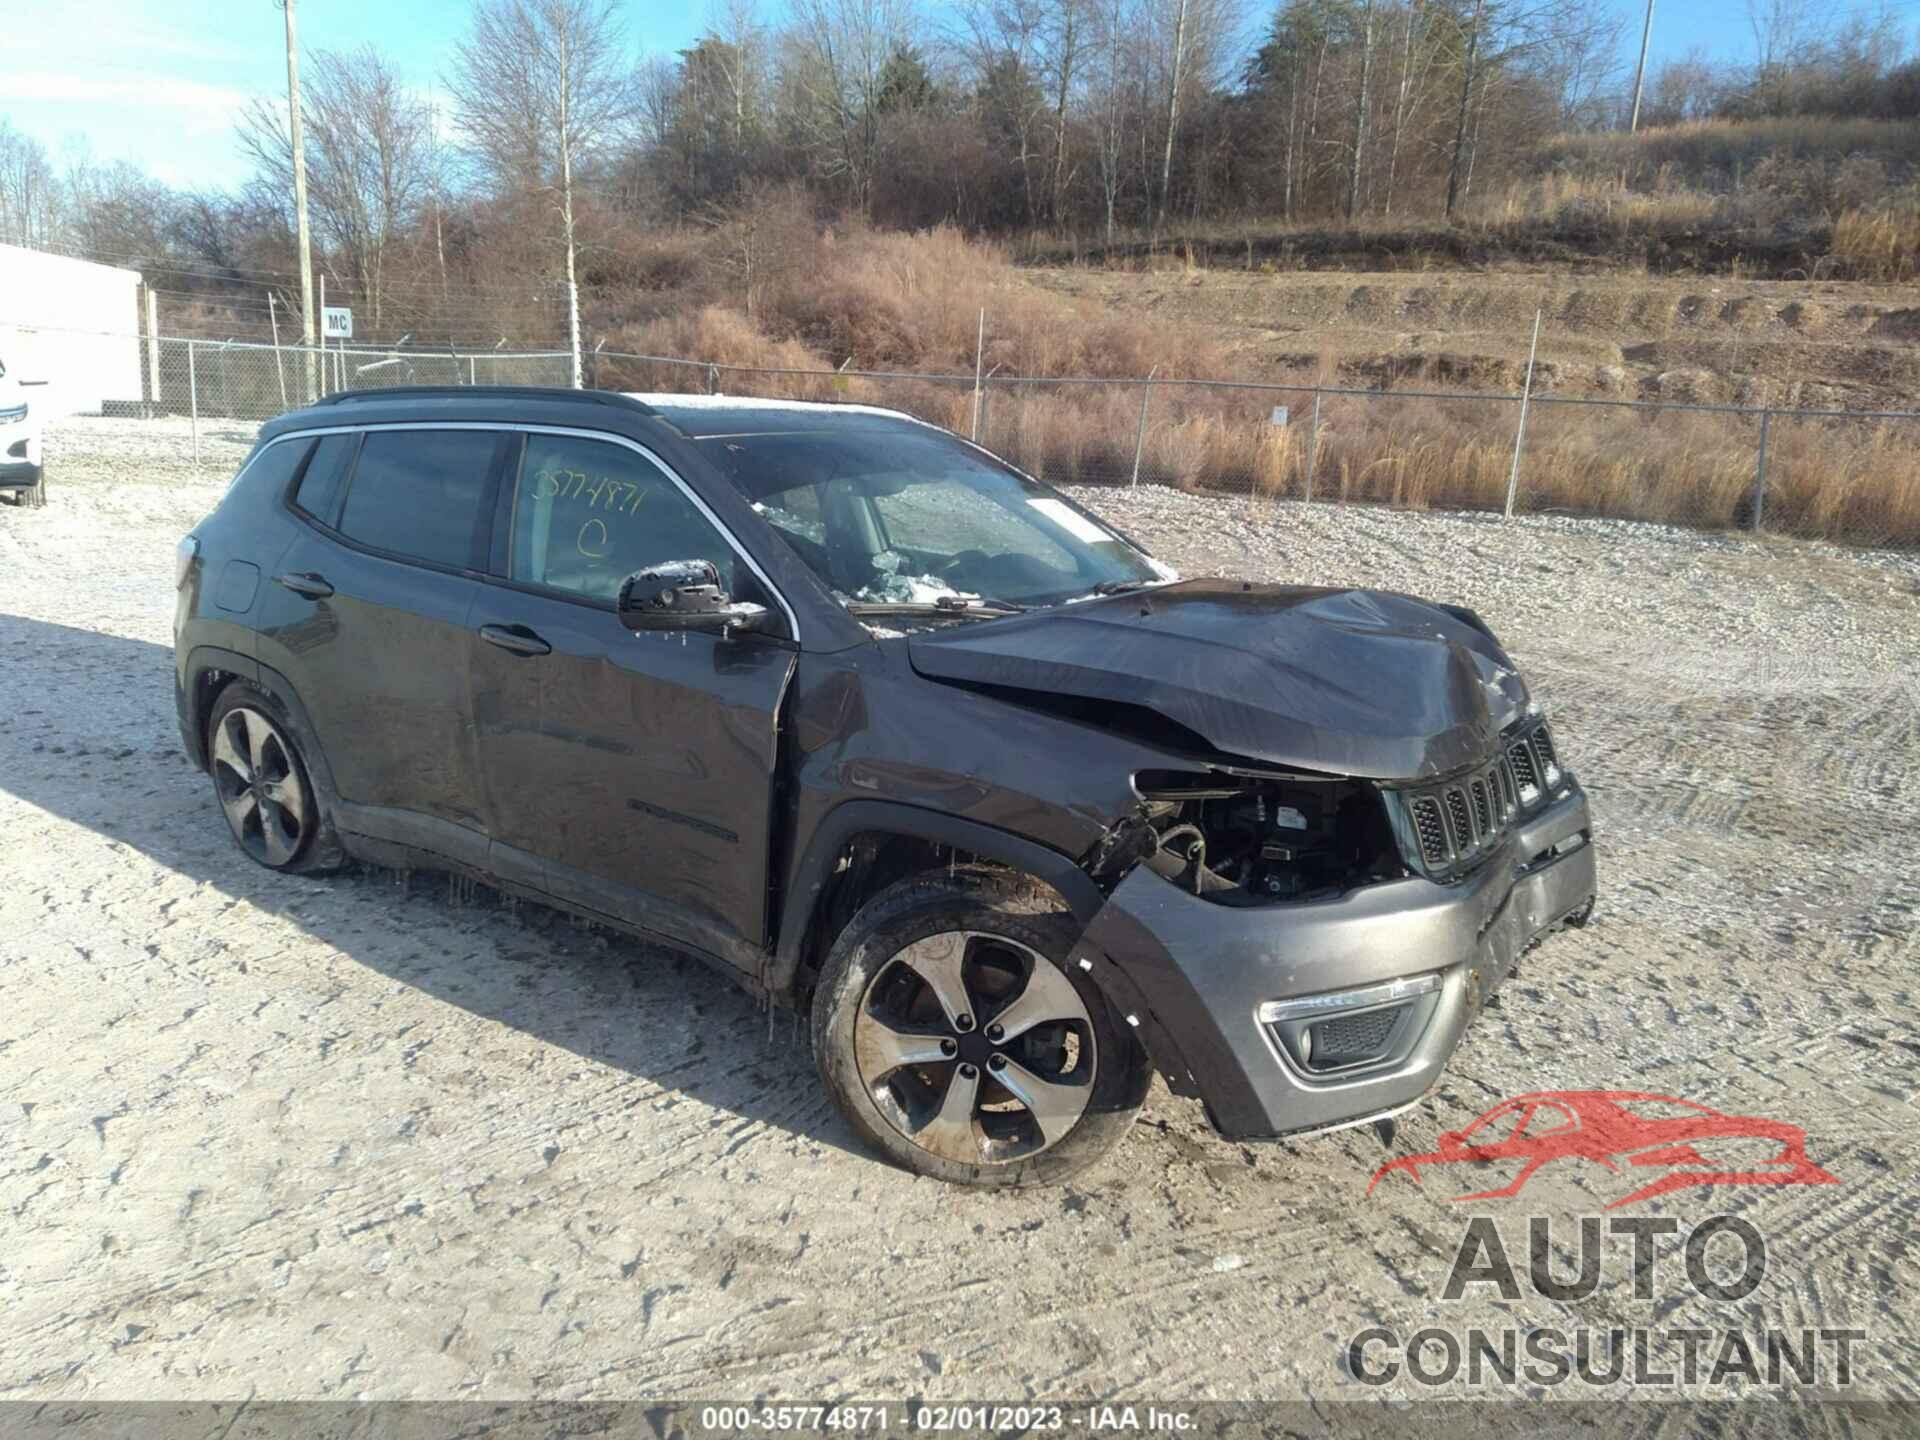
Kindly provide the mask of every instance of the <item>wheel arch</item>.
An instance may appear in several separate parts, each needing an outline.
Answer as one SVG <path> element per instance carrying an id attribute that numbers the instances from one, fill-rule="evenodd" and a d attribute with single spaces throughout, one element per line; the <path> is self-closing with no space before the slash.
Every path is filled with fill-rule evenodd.
<path id="1" fill-rule="evenodd" d="M 217 647 L 201 646 L 189 653 L 186 669 L 186 690 L 192 710 L 192 740 L 197 752 L 190 757 L 201 770 L 208 769 L 208 727 L 219 696 L 235 680 L 247 681 L 272 696 L 284 709 L 295 731 L 310 778 L 329 800 L 337 797 L 331 770 L 309 714 L 292 683 L 282 673 L 247 656 Z"/>
<path id="2" fill-rule="evenodd" d="M 778 937 L 763 980 L 770 998 L 791 1005 L 805 994 L 834 938 L 864 901 L 899 879 L 956 864 L 993 866 L 1013 872 L 1053 891 L 1082 926 L 1105 904 L 1105 895 L 1070 857 L 1017 834 L 952 815 L 887 801 L 849 801 L 836 808 L 818 825 L 792 874 L 781 910 Z"/>

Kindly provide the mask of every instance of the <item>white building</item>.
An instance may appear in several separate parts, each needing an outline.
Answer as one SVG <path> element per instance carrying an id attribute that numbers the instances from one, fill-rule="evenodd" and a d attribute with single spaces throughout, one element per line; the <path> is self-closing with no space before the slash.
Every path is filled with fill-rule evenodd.
<path id="1" fill-rule="evenodd" d="M 137 272 L 0 243 L 0 358 L 13 376 L 49 382 L 32 403 L 50 416 L 98 411 L 105 400 L 141 400 L 144 396 L 139 310 L 142 276 Z"/>

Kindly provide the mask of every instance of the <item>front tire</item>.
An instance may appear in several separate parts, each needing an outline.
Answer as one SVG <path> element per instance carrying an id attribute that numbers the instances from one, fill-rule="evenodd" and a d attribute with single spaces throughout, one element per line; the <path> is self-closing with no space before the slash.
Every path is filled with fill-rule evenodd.
<path id="1" fill-rule="evenodd" d="M 1069 913 L 998 872 L 966 871 L 903 881 L 879 893 L 858 912 L 833 945 L 813 994 L 813 1052 L 830 1097 L 865 1141 L 911 1172 L 984 1188 L 1056 1184 L 1091 1166 L 1119 1143 L 1141 1108 L 1152 1074 L 1144 1053 L 1087 975 L 1068 962 L 1079 927 Z"/>

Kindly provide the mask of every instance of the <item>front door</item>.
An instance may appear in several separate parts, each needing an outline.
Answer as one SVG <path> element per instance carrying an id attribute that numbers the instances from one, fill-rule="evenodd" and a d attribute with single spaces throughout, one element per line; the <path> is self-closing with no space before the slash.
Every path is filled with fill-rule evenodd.
<path id="1" fill-rule="evenodd" d="M 646 453 L 613 440 L 530 431 L 496 525 L 493 583 L 484 584 L 469 616 L 471 691 L 497 871 L 508 878 L 539 867 L 552 894 L 706 950 L 749 970 L 766 939 L 768 862 L 779 705 L 796 657 L 790 642 L 767 634 L 728 638 L 684 632 L 632 633 L 617 618 L 614 598 L 628 573 L 666 560 L 711 559 L 739 598 L 757 598 L 758 581 L 671 476 Z"/>

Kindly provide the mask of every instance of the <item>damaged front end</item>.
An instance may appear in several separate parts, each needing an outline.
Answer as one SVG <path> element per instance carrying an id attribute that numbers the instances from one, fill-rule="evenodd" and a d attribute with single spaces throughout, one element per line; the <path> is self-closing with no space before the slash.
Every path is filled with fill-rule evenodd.
<path id="1" fill-rule="evenodd" d="M 1528 715 L 1502 733 L 1492 753 L 1439 778 L 1396 782 L 1219 764 L 1187 771 L 1145 771 L 1133 777 L 1138 809 L 1110 830 L 1084 864 L 1109 897 L 1083 934 L 1075 959 L 1109 987 L 1175 1091 L 1202 1098 L 1216 1127 L 1231 1138 L 1263 1138 L 1361 1123 L 1406 1109 L 1428 1090 L 1473 1017 L 1531 944 L 1562 923 L 1583 921 L 1596 891 L 1585 793 L 1561 766 L 1545 722 Z"/>

